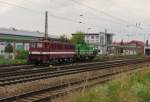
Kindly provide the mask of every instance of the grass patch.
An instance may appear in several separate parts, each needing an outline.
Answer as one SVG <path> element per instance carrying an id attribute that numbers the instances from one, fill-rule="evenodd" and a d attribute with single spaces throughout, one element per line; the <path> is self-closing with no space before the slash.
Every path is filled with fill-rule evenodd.
<path id="1" fill-rule="evenodd" d="M 150 102 L 150 70 L 142 72 L 136 72 L 136 73 L 129 76 L 130 75 L 123 75 L 115 80 L 107 84 L 103 85 L 96 86 L 96 87 L 87 91 L 82 92 L 78 92 L 70 96 L 68 96 L 63 99 L 59 99 L 54 101 L 57 102 Z"/>
<path id="2" fill-rule="evenodd" d="M 95 57 L 94 60 L 95 61 L 106 61 L 118 59 L 123 58 L 121 59 L 126 58 L 140 58 L 145 56 L 139 55 L 117 55 L 119 56 L 111 55 L 113 56 L 107 55 L 99 55 Z"/>
<path id="3" fill-rule="evenodd" d="M 0 56 L 0 64 L 2 65 L 4 65 L 7 64 L 5 65 L 10 64 L 27 64 L 27 60 L 29 55 L 29 52 L 27 51 L 21 51 L 17 50 L 16 53 L 15 59 L 5 59 L 4 56 Z"/>
<path id="4" fill-rule="evenodd" d="M 4 65 L 7 64 L 5 65 L 12 64 L 27 64 L 27 60 L 23 59 L 12 59 L 8 60 L 10 59 L 5 59 L 1 57 L 0 58 L 0 65 Z"/>

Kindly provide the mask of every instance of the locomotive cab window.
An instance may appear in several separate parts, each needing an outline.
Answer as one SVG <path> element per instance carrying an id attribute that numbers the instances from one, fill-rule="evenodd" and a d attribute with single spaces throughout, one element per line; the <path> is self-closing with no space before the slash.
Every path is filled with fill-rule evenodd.
<path id="1" fill-rule="evenodd" d="M 31 43 L 30 47 L 33 48 L 42 48 L 42 43 Z"/>
<path id="2" fill-rule="evenodd" d="M 36 48 L 37 47 L 37 43 L 31 43 L 30 47 L 31 45 L 31 48 Z"/>
<path id="3" fill-rule="evenodd" d="M 145 55 L 150 56 L 150 48 L 145 48 Z"/>
<path id="4" fill-rule="evenodd" d="M 45 43 L 44 46 L 45 44 L 45 48 L 49 48 L 49 43 Z"/>
<path id="5" fill-rule="evenodd" d="M 42 43 L 37 43 L 37 48 L 42 48 Z"/>

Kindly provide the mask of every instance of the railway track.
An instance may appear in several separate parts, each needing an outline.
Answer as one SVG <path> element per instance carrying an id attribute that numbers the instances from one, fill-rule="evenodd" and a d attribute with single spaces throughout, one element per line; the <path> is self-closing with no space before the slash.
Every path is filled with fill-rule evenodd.
<path id="1" fill-rule="evenodd" d="M 74 80 L 73 80 L 69 82 L 58 85 L 53 86 L 43 89 L 26 93 L 20 95 L 9 97 L 2 99 L 0 99 L 0 102 L 46 102 L 51 99 L 60 95 L 63 95 L 69 92 L 69 91 L 73 91 L 84 87 L 88 87 L 94 85 L 98 83 L 102 83 L 108 81 L 112 79 L 112 75 L 113 76 L 119 73 L 130 71 L 138 68 L 136 66 L 135 68 L 123 69 L 119 69 L 114 71 L 110 71 L 106 73 L 99 75 L 92 76 L 86 79 Z M 145 59 L 141 59 L 131 60 L 127 60 L 123 62 L 123 61 L 110 62 L 110 64 L 107 63 L 100 67 L 102 68 L 114 68 L 119 66 L 128 65 L 126 64 L 131 64 L 133 65 L 137 63 L 141 63 L 147 61 L 147 63 L 150 59 L 149 58 Z M 90 70 L 92 67 L 92 69 L 96 70 L 100 68 L 99 63 L 96 63 L 95 65 L 89 67 L 90 69 L 86 70 L 87 71 L 93 71 L 91 70 Z M 85 65 L 84 65 L 85 67 L 81 70 L 82 69 L 77 69 L 77 70 L 73 72 L 76 73 L 77 71 L 81 73 L 83 69 L 84 71 L 87 66 Z M 87 82 L 86 84 L 84 83 Z"/>
<path id="2" fill-rule="evenodd" d="M 47 67 L 45 66 L 36 66 L 29 64 L 15 64 L 9 65 L 5 64 L 7 65 L 0 65 L 0 71 L 2 72 L 3 71 L 4 72 L 13 71 L 25 69 L 31 69 L 37 67 Z M 120 60 L 131 59 L 135 59 L 135 57 L 131 58 L 133 57 L 130 58 L 130 57 L 125 58 L 127 57 L 119 58 L 121 57 L 117 58 L 114 58 L 114 60 Z M 75 63 L 75 65 L 82 64 L 83 63 L 83 64 L 87 63 L 91 63 L 87 61 L 86 62 L 79 62 Z M 109 58 L 108 60 L 104 60 L 102 61 L 100 60 L 100 62 L 103 62 L 110 61 Z M 59 64 L 56 66 L 64 66 L 64 64 Z M 93 64 L 95 62 L 99 62 L 99 61 L 99 60 L 95 60 L 97 61 L 93 61 Z M 143 57 L 136 57 L 139 58 L 145 58 Z M 70 64 L 65 64 L 68 65 Z"/>
<path id="3" fill-rule="evenodd" d="M 0 72 L 8 72 L 21 70 L 26 69 L 24 70 L 29 69 L 31 69 L 36 66 L 32 65 L 26 64 L 28 65 L 9 65 L 5 66 L 1 65 L 0 68 Z"/>
<path id="4" fill-rule="evenodd" d="M 44 68 L 47 66 L 37 66 L 29 64 L 15 64 L 11 65 L 0 65 L 0 72 L 2 72 L 6 74 L 9 74 L 11 71 L 11 73 L 15 73 L 22 70 L 23 71 L 29 71 L 33 69 L 40 68 Z M 74 63 L 74 65 L 76 65 L 89 63 L 91 62 L 76 62 L 78 63 Z M 113 60 L 123 60 L 128 59 L 130 58 L 116 58 Z M 70 65 L 71 64 L 66 64 L 65 66 L 61 64 L 57 65 L 58 66 L 64 66 L 65 67 Z M 91 63 L 98 62 L 99 62 L 98 60 L 94 61 Z M 104 60 L 103 62 L 110 61 L 108 60 Z M 130 59 L 135 59 L 131 57 Z M 139 58 L 143 58 L 145 57 L 141 57 Z M 100 63 L 101 62 L 103 61 L 100 61 Z"/>
<path id="5" fill-rule="evenodd" d="M 4 64 L 0 65 L 0 67 L 7 67 L 12 66 L 16 66 L 25 65 L 23 64 Z"/>
<path id="6" fill-rule="evenodd" d="M 136 59 L 132 59 L 120 60 L 113 61 L 99 62 L 83 64 L 75 65 L 61 66 L 53 68 L 46 67 L 42 68 L 39 68 L 35 67 L 31 69 L 27 70 L 23 70 L 7 72 L 0 73 L 0 86 L 3 86 L 8 85 L 21 83 L 33 81 L 37 80 L 50 78 L 55 77 L 66 75 L 74 74 L 89 71 L 98 70 L 108 68 L 121 66 L 129 64 L 133 64 L 140 63 L 148 61 L 150 61 L 150 58 L 140 58 Z"/>

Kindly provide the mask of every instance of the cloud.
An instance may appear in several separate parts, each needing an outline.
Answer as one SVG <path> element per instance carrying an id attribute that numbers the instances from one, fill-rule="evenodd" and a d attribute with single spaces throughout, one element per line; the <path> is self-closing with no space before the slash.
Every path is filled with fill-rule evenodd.
<path id="1" fill-rule="evenodd" d="M 0 8 L 0 12 L 3 13 L 5 13 L 13 9 L 14 8 L 16 7 L 10 4 L 15 4 L 19 5 L 22 4 L 24 0 L 0 0 L 0 6 L 1 4 Z"/>
<path id="2" fill-rule="evenodd" d="M 77 1 L 84 4 L 97 9 L 97 10 L 96 10 L 92 10 L 88 8 L 82 6 L 75 3 L 71 0 L 0 0 L 1 1 L 7 2 L 24 6 L 25 7 L 33 9 L 39 11 L 43 11 L 48 10 L 50 14 L 54 14 L 61 17 L 66 17 L 72 19 L 76 21 L 81 21 L 88 24 L 86 25 L 80 24 L 61 19 L 55 17 L 49 16 L 49 33 L 57 34 L 58 35 L 61 33 L 67 33 L 68 35 L 78 30 L 81 30 L 87 32 L 87 28 L 92 27 L 93 27 L 92 32 L 97 32 L 104 31 L 105 28 L 107 28 L 109 32 L 117 33 L 117 35 L 121 36 L 121 37 L 117 37 L 117 39 L 121 38 L 123 36 L 126 36 L 127 33 L 131 34 L 136 33 L 149 33 L 149 29 L 144 30 L 140 30 L 134 27 L 127 28 L 126 25 L 135 25 L 137 21 L 144 25 L 146 24 L 149 25 L 150 19 L 150 12 L 148 11 L 150 8 L 149 3 L 150 5 L 150 0 L 75 0 Z M 14 7 L 0 2 L 0 12 L 1 20 L 0 18 L 1 26 L 4 27 L 8 27 L 12 26 L 17 28 L 33 30 L 39 30 L 44 31 L 44 15 L 39 13 L 36 13 L 32 11 Z M 112 17 L 108 16 L 101 12 L 96 11 L 99 10 L 108 14 L 114 16 Z M 114 18 L 114 17 L 122 19 L 127 21 L 128 22 L 124 22 Z M 78 16 L 81 14 L 85 15 L 82 17 Z M 94 25 L 99 25 L 95 28 Z"/>

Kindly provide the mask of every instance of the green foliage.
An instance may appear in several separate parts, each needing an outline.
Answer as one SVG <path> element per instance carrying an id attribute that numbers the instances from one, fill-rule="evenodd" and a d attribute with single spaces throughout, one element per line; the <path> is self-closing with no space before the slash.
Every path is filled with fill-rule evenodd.
<path id="1" fill-rule="evenodd" d="M 27 59 L 29 54 L 29 52 L 27 51 L 21 50 L 23 51 L 18 50 L 16 55 L 16 59 Z"/>
<path id="2" fill-rule="evenodd" d="M 72 37 L 70 41 L 72 42 L 70 43 L 77 44 L 85 43 L 84 39 L 85 35 L 85 33 L 83 32 L 76 32 Z"/>
<path id="3" fill-rule="evenodd" d="M 5 65 L 12 64 L 27 64 L 27 60 L 19 59 L 13 59 L 15 60 L 10 59 L 10 60 L 2 58 L 1 56 L 0 59 L 0 64 L 4 65 L 7 64 Z"/>
<path id="4" fill-rule="evenodd" d="M 10 43 L 6 45 L 8 46 L 5 47 L 5 52 L 8 53 L 12 53 L 13 51 L 13 47 Z"/>
<path id="5" fill-rule="evenodd" d="M 2 57 L 0 57 L 0 64 L 5 64 L 6 60 Z"/>
<path id="6" fill-rule="evenodd" d="M 64 34 L 62 35 L 61 35 L 59 39 L 61 39 L 59 40 L 65 42 L 69 41 L 69 40 L 65 34 Z"/>
<path id="7" fill-rule="evenodd" d="M 27 64 L 27 60 L 19 59 L 13 59 L 15 60 L 11 60 L 10 63 L 11 64 Z"/>
<path id="8" fill-rule="evenodd" d="M 114 81 L 104 85 L 98 86 L 97 87 L 93 89 L 83 93 L 83 92 L 75 94 L 75 96 L 70 97 L 64 102 L 150 102 L 150 71 L 147 71 L 143 72 L 138 72 L 130 76 L 126 75 L 123 76 Z M 61 102 L 63 102 L 62 100 Z"/>

